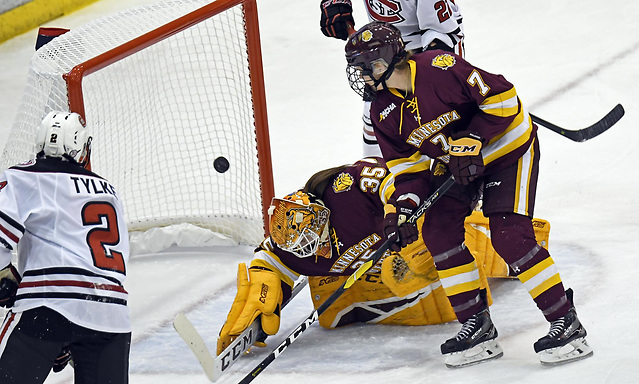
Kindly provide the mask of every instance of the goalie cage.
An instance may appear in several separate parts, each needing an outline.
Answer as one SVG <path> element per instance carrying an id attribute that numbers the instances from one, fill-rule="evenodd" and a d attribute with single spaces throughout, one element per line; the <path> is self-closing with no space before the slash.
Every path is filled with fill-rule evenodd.
<path id="1" fill-rule="evenodd" d="M 240 244 L 257 245 L 267 231 L 267 209 L 273 194 L 273 185 L 256 2 L 252 0 L 174 0 L 138 7 L 95 20 L 58 37 L 38 50 L 30 61 L 28 78 L 21 105 L 2 156 L 2 169 L 35 157 L 33 145 L 38 124 L 49 110 L 76 111 L 85 118 L 94 138 L 91 162 L 93 170 L 110 181 L 123 199 L 130 232 L 140 233 L 149 229 L 187 223 L 222 234 Z M 224 156 L 231 165 L 227 172 L 215 171 L 214 159 Z"/>

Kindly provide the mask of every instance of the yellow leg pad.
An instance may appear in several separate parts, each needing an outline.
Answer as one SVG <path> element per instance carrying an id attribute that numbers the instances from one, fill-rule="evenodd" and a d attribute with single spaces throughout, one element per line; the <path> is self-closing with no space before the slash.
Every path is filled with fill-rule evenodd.
<path id="1" fill-rule="evenodd" d="M 489 221 L 480 211 L 473 211 L 471 215 L 466 218 L 465 225 L 466 236 L 465 237 L 465 243 L 477 261 L 478 265 L 482 266 L 487 276 L 492 278 L 499 277 L 514 277 L 509 274 L 509 268 L 507 264 L 497 253 L 492 246 L 489 225 Z M 537 242 L 543 247 L 548 250 L 550 226 L 549 222 L 541 219 L 534 218 L 532 221 Z"/>
<path id="2" fill-rule="evenodd" d="M 404 297 L 397 297 L 382 283 L 380 274 L 367 274 L 357 281 L 336 300 L 319 318 L 320 325 L 325 328 L 333 328 L 357 322 L 413 326 L 422 325 L 438 324 L 454 320 L 455 314 L 449 303 L 444 291 L 438 281 L 419 287 L 415 292 Z M 313 304 L 317 309 L 347 278 L 330 276 L 328 277 L 309 277 L 309 282 Z"/>

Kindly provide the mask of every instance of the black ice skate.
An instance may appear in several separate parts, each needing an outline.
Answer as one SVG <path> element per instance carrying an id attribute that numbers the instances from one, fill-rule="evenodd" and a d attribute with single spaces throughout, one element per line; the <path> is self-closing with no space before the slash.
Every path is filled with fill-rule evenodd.
<path id="1" fill-rule="evenodd" d="M 503 356 L 503 351 L 496 341 L 498 333 L 490 317 L 488 309 L 484 309 L 464 322 L 460 331 L 455 337 L 446 341 L 441 347 L 441 351 L 445 358 L 446 366 L 450 368 L 458 368 L 497 358 Z"/>
<path id="2" fill-rule="evenodd" d="M 587 332 L 578 319 L 574 306 L 572 306 L 568 313 L 564 316 L 552 322 L 548 334 L 537 341 L 534 345 L 535 352 L 538 353 L 542 365 L 555 365 L 562 364 L 589 357 L 593 355 L 593 350 L 587 343 L 585 339 Z M 572 290 L 568 289 L 566 293 L 570 302 L 572 303 Z"/>

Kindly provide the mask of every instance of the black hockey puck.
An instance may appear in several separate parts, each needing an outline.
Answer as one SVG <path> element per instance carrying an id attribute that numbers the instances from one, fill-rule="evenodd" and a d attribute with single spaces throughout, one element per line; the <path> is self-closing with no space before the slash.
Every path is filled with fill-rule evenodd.
<path id="1" fill-rule="evenodd" d="M 217 172 L 222 173 L 226 172 L 229 168 L 230 165 L 228 160 L 225 157 L 221 156 L 215 159 L 213 164 L 214 168 Z"/>

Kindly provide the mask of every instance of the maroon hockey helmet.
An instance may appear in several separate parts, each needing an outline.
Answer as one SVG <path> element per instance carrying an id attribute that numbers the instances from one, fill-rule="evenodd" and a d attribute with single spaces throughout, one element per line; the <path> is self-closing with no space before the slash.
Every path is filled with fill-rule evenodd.
<path id="1" fill-rule="evenodd" d="M 389 78 L 398 62 L 405 57 L 406 53 L 400 31 L 395 26 L 384 22 L 374 21 L 362 27 L 348 39 L 345 49 L 345 54 L 347 62 L 347 75 L 351 88 L 367 101 L 375 99 L 376 89 L 380 83 L 385 85 L 385 81 Z M 374 79 L 374 86 L 364 83 L 363 75 Z"/>

